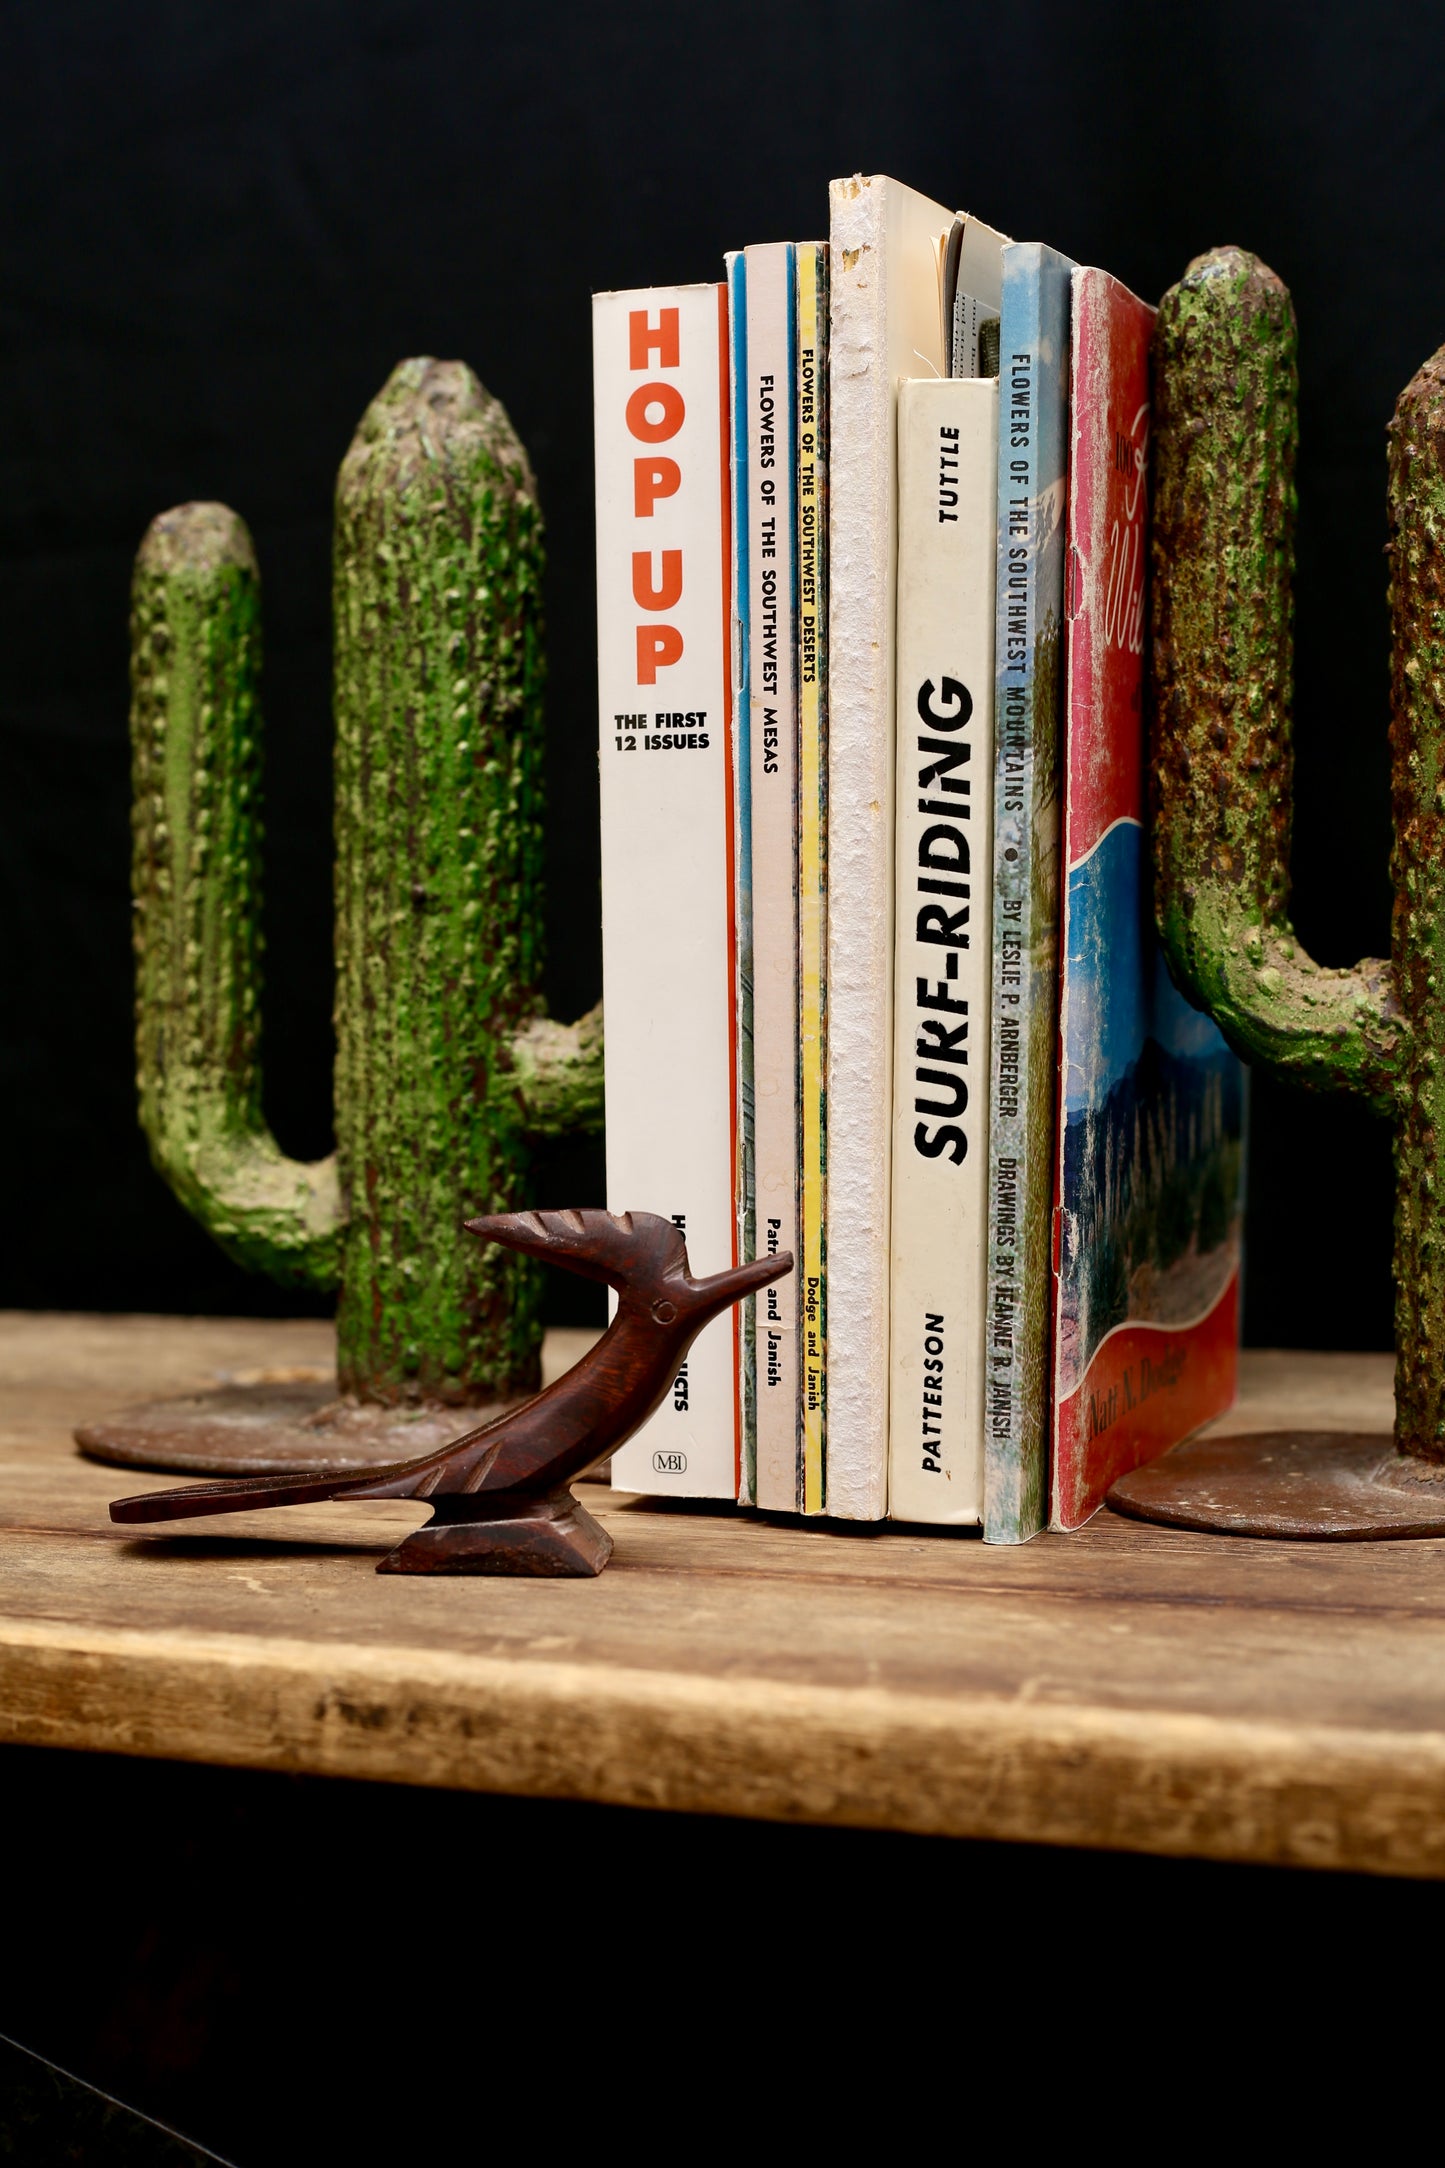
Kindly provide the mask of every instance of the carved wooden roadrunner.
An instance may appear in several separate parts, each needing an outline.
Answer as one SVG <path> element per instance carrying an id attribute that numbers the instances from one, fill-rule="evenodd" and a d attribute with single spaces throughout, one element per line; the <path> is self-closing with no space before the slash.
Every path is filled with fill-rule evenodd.
<path id="1" fill-rule="evenodd" d="M 580 1576 L 600 1573 L 612 1551 L 612 1539 L 573 1497 L 569 1486 L 621 1445 L 660 1406 L 690 1346 L 705 1325 L 735 1302 L 793 1268 L 792 1254 L 760 1260 L 697 1281 L 691 1277 L 683 1235 L 671 1222 L 653 1214 L 566 1210 L 495 1215 L 466 1222 L 469 1231 L 607 1284 L 619 1292 L 618 1312 L 604 1337 L 569 1372 L 536 1397 L 424 1458 L 356 1475 L 290 1475 L 197 1484 L 118 1500 L 109 1508 L 116 1523 L 154 1522 L 334 1499 L 427 1499 L 434 1518 L 381 1561 L 379 1572 Z"/>

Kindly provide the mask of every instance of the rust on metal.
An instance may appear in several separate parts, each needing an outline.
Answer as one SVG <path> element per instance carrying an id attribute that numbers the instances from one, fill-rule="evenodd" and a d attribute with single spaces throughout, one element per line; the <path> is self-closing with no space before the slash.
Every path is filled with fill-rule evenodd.
<path id="1" fill-rule="evenodd" d="M 438 1448 L 463 1431 L 495 1420 L 519 1399 L 453 1406 L 428 1401 L 396 1406 L 339 1394 L 334 1376 L 324 1383 L 231 1384 L 191 1395 L 129 1407 L 76 1428 L 76 1442 L 91 1459 L 141 1470 L 169 1469 L 223 1476 L 285 1475 L 297 1469 L 338 1474 L 384 1467 Z"/>
<path id="2" fill-rule="evenodd" d="M 1293 1540 L 1354 1541 L 1445 1536 L 1445 1474 L 1397 1455 L 1387 1434 L 1288 1432 L 1190 1440 L 1120 1479 L 1107 1495 L 1109 1508 L 1125 1516 L 1195 1531 Z"/>

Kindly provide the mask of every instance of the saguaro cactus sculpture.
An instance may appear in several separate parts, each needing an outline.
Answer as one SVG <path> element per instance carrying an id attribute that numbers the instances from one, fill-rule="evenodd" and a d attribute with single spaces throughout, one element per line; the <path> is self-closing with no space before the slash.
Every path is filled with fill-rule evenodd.
<path id="1" fill-rule="evenodd" d="M 530 1260 L 467 1239 L 464 1214 L 505 1212 L 522 1204 L 528 1137 L 601 1124 L 601 1011 L 568 1030 L 540 1016 L 540 516 L 528 461 L 504 411 L 463 364 L 404 361 L 369 408 L 339 472 L 334 549 L 336 1154 L 312 1166 L 287 1160 L 262 1119 L 259 1070 L 260 606 L 256 559 L 243 521 L 221 504 L 188 504 L 155 519 L 138 553 L 133 614 L 134 893 L 140 1109 L 155 1165 L 231 1256 L 297 1284 L 339 1288 L 339 1373 L 345 1391 L 379 1403 L 495 1401 L 536 1385 L 540 1328 Z"/>
<path id="2" fill-rule="evenodd" d="M 1288 918 L 1292 675 L 1291 591 L 1296 437 L 1296 328 L 1288 291 L 1272 272 L 1241 249 L 1222 249 L 1197 259 L 1162 302 L 1155 338 L 1155 464 L 1153 568 L 1154 818 L 1159 928 L 1175 978 L 1246 1058 L 1308 1086 L 1352 1090 L 1395 1123 L 1396 1443 L 1403 1461 L 1379 1466 L 1376 1481 L 1413 1490 L 1418 1508 L 1432 1467 L 1445 1465 L 1445 709 L 1445 350 L 1427 362 L 1401 396 L 1388 434 L 1395 896 L 1391 961 L 1367 960 L 1351 970 L 1321 969 L 1303 950 Z"/>

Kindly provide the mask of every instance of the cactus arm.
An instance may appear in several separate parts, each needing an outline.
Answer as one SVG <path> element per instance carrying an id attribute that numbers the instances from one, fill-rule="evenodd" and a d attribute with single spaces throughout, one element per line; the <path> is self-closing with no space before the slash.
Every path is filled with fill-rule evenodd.
<path id="1" fill-rule="evenodd" d="M 603 1128 L 603 1015 L 601 1002 L 574 1024 L 567 1027 L 542 1016 L 531 1020 L 511 1039 L 511 1071 L 500 1081 L 520 1102 L 519 1126 L 532 1138 L 555 1137 Z"/>
<path id="2" fill-rule="evenodd" d="M 184 1204 L 235 1260 L 294 1285 L 329 1288 L 337 1281 L 342 1210 L 334 1157 L 309 1166 L 284 1157 L 262 1118 L 259 1058 L 259 592 L 253 548 L 243 523 L 223 505 L 189 504 L 157 517 L 143 541 L 134 574 L 132 623 L 133 895 L 137 985 L 137 1064 L 141 1119 L 154 1163 Z"/>
<path id="3" fill-rule="evenodd" d="M 1223 248 L 1197 259 L 1161 304 L 1154 345 L 1153 660 L 1154 741 L 1151 786 L 1159 931 L 1172 972 L 1188 996 L 1211 1014 L 1239 1054 L 1307 1085 L 1356 1090 L 1380 1112 L 1393 1112 L 1404 1039 L 1391 965 L 1369 958 L 1351 970 L 1323 969 L 1306 954 L 1290 924 L 1288 860 L 1291 797 L 1292 577 L 1296 427 L 1296 334 L 1289 294 L 1273 273 L 1244 251 Z"/>

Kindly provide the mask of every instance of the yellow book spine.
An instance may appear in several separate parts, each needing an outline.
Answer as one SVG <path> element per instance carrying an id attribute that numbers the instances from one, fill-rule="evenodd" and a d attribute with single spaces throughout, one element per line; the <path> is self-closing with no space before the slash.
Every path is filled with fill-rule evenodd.
<path id="1" fill-rule="evenodd" d="M 826 1045 L 827 706 L 826 701 L 827 548 L 826 423 L 827 400 L 828 252 L 825 244 L 806 244 L 796 251 L 797 350 L 798 704 L 800 1083 L 801 1410 L 803 1449 L 803 1511 L 809 1515 L 826 1512 L 826 1393 L 827 1333 L 825 1200 L 827 1160 Z"/>

